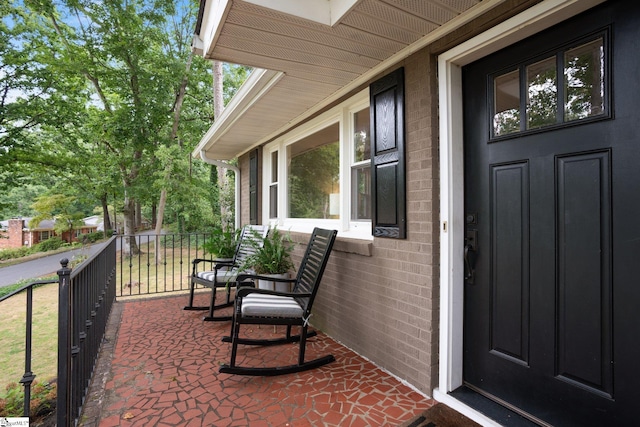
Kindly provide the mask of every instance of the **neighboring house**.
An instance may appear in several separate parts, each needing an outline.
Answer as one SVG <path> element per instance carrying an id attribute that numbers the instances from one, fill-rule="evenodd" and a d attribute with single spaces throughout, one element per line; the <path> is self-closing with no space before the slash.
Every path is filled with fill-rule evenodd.
<path id="1" fill-rule="evenodd" d="M 55 222 L 52 220 L 43 220 L 34 228 L 29 227 L 30 218 L 18 218 L 4 221 L 0 221 L 0 249 L 27 247 L 31 247 L 45 240 L 58 235 L 54 229 Z M 73 231 L 72 240 L 76 240 L 79 235 L 92 233 L 97 231 L 97 225 L 87 217 L 83 226 Z M 70 233 L 65 231 L 60 237 L 65 241 L 69 241 Z"/>
<path id="2" fill-rule="evenodd" d="M 502 0 L 218 0 L 202 0 L 194 50 L 206 58 L 257 67 L 203 138 L 193 155 L 216 165 L 238 157 L 239 193 L 238 223 L 271 223 L 291 232 L 302 243 L 316 225 L 340 230 L 316 303 L 312 325 L 415 387 L 482 423 L 514 425 L 521 417 L 547 425 L 633 425 L 640 416 L 636 409 L 637 386 L 640 382 L 640 288 L 634 268 L 640 249 L 640 129 L 637 125 L 640 106 L 640 2 L 587 0 L 508 1 Z"/>

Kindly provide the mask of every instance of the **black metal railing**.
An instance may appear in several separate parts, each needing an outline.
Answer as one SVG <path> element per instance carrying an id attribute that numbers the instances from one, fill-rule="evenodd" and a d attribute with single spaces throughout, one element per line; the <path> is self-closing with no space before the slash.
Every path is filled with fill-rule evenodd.
<path id="1" fill-rule="evenodd" d="M 57 427 L 73 426 L 81 411 L 99 353 L 101 344 L 105 334 L 108 318 L 116 296 L 115 288 L 116 262 L 116 238 L 112 238 L 101 251 L 93 255 L 72 271 L 68 266 L 68 259 L 61 260 L 62 268 L 58 271 L 59 281 L 58 358 L 57 403 Z"/>
<path id="2" fill-rule="evenodd" d="M 25 292 L 26 297 L 25 339 L 25 358 L 24 362 L 25 370 L 21 380 L 19 381 L 24 387 L 23 412 L 23 417 L 30 417 L 31 386 L 36 376 L 32 369 L 32 353 L 33 307 L 33 288 L 39 286 L 46 284 L 56 283 L 55 279 L 51 280 L 42 280 L 32 282 L 0 298 L 0 303 Z"/>
<path id="3" fill-rule="evenodd" d="M 202 246 L 210 235 L 205 233 L 193 233 L 189 234 L 153 234 L 121 235 L 117 236 L 117 263 L 118 267 L 117 282 L 117 297 L 126 297 L 184 291 L 188 290 L 190 285 L 190 277 L 193 259 L 207 257 L 202 248 Z M 134 254 L 127 246 L 126 239 L 135 239 L 139 252 Z"/>

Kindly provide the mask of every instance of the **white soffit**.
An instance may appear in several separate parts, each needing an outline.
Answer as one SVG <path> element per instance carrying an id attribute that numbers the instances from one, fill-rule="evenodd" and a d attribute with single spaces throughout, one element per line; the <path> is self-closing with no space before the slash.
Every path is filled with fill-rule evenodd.
<path id="1" fill-rule="evenodd" d="M 242 154 L 299 124 L 408 56 L 497 6 L 506 0 L 236 0 L 204 0 L 204 13 L 199 35 L 204 58 L 281 72 L 276 84 L 258 83 L 260 79 L 273 79 L 265 74 L 257 75 L 253 83 L 263 86 L 269 90 L 241 89 L 233 99 L 244 96 L 261 96 L 242 103 L 247 107 L 222 115 L 201 141 L 193 154 L 197 157 L 202 149 L 213 159 L 227 160 Z M 343 13 L 338 21 L 330 25 L 318 22 L 326 17 L 313 20 L 302 17 L 319 8 L 336 8 Z"/>

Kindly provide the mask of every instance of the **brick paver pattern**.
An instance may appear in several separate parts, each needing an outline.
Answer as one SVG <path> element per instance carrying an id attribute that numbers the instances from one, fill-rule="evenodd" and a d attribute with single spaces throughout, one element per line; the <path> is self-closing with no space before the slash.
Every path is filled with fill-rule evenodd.
<path id="1" fill-rule="evenodd" d="M 399 426 L 433 406 L 434 402 L 322 333 L 308 340 L 306 360 L 332 353 L 336 358 L 335 362 L 307 372 L 273 377 L 256 377 L 222 374 L 218 372 L 219 365 L 228 362 L 231 344 L 221 342 L 221 337 L 229 334 L 230 322 L 202 322 L 203 312 L 181 310 L 188 300 L 185 296 L 178 296 L 116 303 L 122 305 L 122 316 L 116 336 L 110 367 L 104 375 L 99 415 L 95 420 L 84 419 L 84 426 L 112 427 L 117 426 L 248 426 L 252 427 L 283 426 L 299 427 L 312 426 L 332 427 Z M 298 350 L 297 343 L 270 347 L 239 346 L 238 363 L 242 365 L 271 366 L 296 363 Z M 247 327 L 247 336 L 281 335 L 285 329 L 274 330 L 273 326 Z M 208 294 L 199 294 L 195 305 L 206 305 Z"/>

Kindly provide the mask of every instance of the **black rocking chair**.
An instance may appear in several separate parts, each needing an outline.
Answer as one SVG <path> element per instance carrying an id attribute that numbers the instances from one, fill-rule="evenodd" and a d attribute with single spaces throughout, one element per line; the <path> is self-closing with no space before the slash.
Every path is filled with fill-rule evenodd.
<path id="1" fill-rule="evenodd" d="M 329 355 L 305 362 L 305 349 L 307 337 L 315 335 L 315 331 L 308 333 L 308 323 L 313 302 L 338 231 L 315 228 L 295 279 L 275 279 L 258 275 L 242 274 L 238 276 L 238 281 L 263 279 L 273 281 L 294 283 L 292 292 L 281 292 L 251 287 L 239 287 L 236 292 L 234 312 L 230 337 L 224 337 L 223 341 L 232 343 L 230 364 L 220 366 L 220 373 L 261 376 L 272 376 L 298 372 L 319 367 L 335 360 L 334 355 Z M 252 345 L 273 345 L 299 342 L 298 364 L 276 367 L 244 367 L 236 365 L 237 344 Z M 240 324 L 266 325 L 287 325 L 286 337 L 273 339 L 252 339 L 239 337 Z M 300 335 L 291 335 L 292 326 L 300 326 Z"/>
<path id="2" fill-rule="evenodd" d="M 193 265 L 191 277 L 189 303 L 183 310 L 209 310 L 208 316 L 203 317 L 203 321 L 224 321 L 231 320 L 233 316 L 214 316 L 214 310 L 232 306 L 233 302 L 230 298 L 231 287 L 237 285 L 237 278 L 238 274 L 243 273 L 238 269 L 248 257 L 252 255 L 261 244 L 268 231 L 268 227 L 261 225 L 246 225 L 242 230 L 233 260 L 229 261 L 223 261 L 212 259 L 205 259 L 197 258 L 192 261 Z M 211 301 L 209 306 L 193 306 L 195 287 L 197 283 L 212 288 Z M 215 306 L 216 292 L 217 287 L 226 287 L 226 302 Z M 210 263 L 213 269 L 208 271 L 198 271 L 198 264 L 205 262 Z"/>

